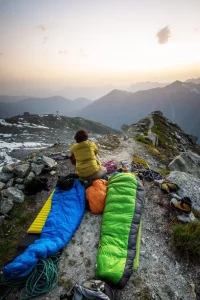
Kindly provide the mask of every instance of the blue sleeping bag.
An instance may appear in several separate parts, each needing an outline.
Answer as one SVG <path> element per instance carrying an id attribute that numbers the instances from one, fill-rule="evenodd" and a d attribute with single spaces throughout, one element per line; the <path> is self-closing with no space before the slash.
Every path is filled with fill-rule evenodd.
<path id="1" fill-rule="evenodd" d="M 80 223 L 84 214 L 85 206 L 85 189 L 82 185 L 79 180 L 75 180 L 73 188 L 67 191 L 56 188 L 52 198 L 52 207 L 44 226 L 41 234 L 41 238 L 35 241 L 34 244 L 30 245 L 24 253 L 17 257 L 14 261 L 7 265 L 3 267 L 3 275 L 4 279 L 9 280 L 22 277 L 29 274 L 33 269 L 37 263 L 39 259 L 43 259 L 48 257 L 54 254 L 65 246 L 70 240 Z"/>

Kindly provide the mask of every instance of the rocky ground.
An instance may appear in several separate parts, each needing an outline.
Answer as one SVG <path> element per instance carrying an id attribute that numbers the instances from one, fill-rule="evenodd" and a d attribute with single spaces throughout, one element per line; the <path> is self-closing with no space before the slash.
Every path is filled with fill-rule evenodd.
<path id="1" fill-rule="evenodd" d="M 200 299 L 199 295 L 195 295 L 194 288 L 198 283 L 198 277 L 200 277 L 199 266 L 179 257 L 174 250 L 170 238 L 170 221 L 176 213 L 169 206 L 169 196 L 164 194 L 154 183 L 145 181 L 144 184 L 146 195 L 144 203 L 144 208 L 142 216 L 143 223 L 141 244 L 140 263 L 138 270 L 134 271 L 126 287 L 122 290 L 114 290 L 115 300 L 145 300 L 149 299 L 162 300 L 185 300 Z M 95 273 L 95 264 L 100 233 L 101 223 L 101 215 L 93 215 L 87 210 L 78 229 L 69 243 L 63 250 L 59 266 L 59 284 L 52 291 L 37 298 L 39 300 L 56 300 L 60 299 L 60 295 L 63 294 L 71 288 L 75 282 L 80 283 L 89 278 L 93 278 Z M 121 161 L 126 161 L 131 162 L 133 154 L 139 156 L 147 161 L 150 167 L 155 170 L 166 167 L 150 154 L 145 147 L 131 138 L 115 137 L 107 136 L 98 142 L 101 161 L 107 161 L 112 160 L 119 165 Z M 57 174 L 53 176 L 49 177 L 48 185 L 51 190 L 55 187 L 58 175 L 66 175 L 75 170 L 68 159 L 63 161 L 58 161 Z M 41 207 L 47 198 L 49 193 L 45 190 L 35 195 L 37 205 Z M 66 149 L 66 145 L 62 144 L 58 144 L 43 151 L 43 153 L 50 153 L 61 152 Z M 19 299 L 19 292 L 10 294 L 6 299 L 10 300 Z"/>

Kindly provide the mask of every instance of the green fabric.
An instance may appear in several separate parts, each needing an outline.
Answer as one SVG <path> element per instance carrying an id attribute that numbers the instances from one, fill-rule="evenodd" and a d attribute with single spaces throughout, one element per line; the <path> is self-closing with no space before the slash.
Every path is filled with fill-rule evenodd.
<path id="1" fill-rule="evenodd" d="M 111 177 L 109 181 L 106 199 L 106 203 L 102 219 L 101 235 L 97 258 L 97 262 L 96 277 L 113 282 L 115 284 L 119 282 L 124 272 L 126 264 L 128 252 L 128 245 L 131 227 L 134 214 L 136 201 L 137 183 L 135 175 L 130 173 L 120 173 L 112 177 Z"/>
<path id="2" fill-rule="evenodd" d="M 135 270 L 139 267 L 140 257 L 140 250 L 141 240 L 142 224 L 142 218 L 140 221 L 140 224 L 137 237 L 136 248 L 136 255 L 134 260 L 133 269 L 134 270 Z"/>

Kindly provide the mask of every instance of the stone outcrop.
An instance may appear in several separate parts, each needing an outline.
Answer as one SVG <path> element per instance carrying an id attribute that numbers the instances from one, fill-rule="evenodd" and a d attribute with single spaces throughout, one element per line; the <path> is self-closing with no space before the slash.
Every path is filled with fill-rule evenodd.
<path id="1" fill-rule="evenodd" d="M 46 156 L 42 155 L 43 156 L 35 156 L 27 161 L 18 164 L 14 166 L 8 164 L 3 166 L 2 170 L 0 174 L 0 214 L 7 214 L 12 208 L 15 203 L 23 203 L 25 196 L 23 191 L 24 191 L 27 185 L 31 183 L 33 179 L 39 176 L 43 171 L 43 170 L 47 171 L 52 172 L 56 165 L 57 164 L 54 159 L 50 158 Z M 4 221 L 1 217 L 1 223 Z"/>
<path id="2" fill-rule="evenodd" d="M 169 169 L 173 171 L 177 171 L 184 172 L 194 175 L 196 177 L 200 178 L 200 156 L 190 151 L 188 151 L 180 154 L 179 156 L 175 157 L 173 161 L 169 164 Z"/>

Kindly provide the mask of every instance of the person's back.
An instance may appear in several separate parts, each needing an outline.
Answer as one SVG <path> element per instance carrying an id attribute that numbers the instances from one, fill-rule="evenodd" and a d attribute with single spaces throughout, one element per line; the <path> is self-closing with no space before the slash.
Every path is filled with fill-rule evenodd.
<path id="1" fill-rule="evenodd" d="M 73 145 L 70 149 L 70 150 L 74 156 L 76 161 L 76 174 L 81 177 L 83 178 L 92 179 L 96 179 L 101 178 L 106 174 L 107 170 L 103 167 L 101 167 L 101 163 L 97 157 L 98 149 L 96 145 L 93 141 L 88 141 L 88 135 L 86 131 L 84 130 L 79 130 L 75 135 L 74 137 L 77 143 Z"/>
<path id="2" fill-rule="evenodd" d="M 70 150 L 74 154 L 76 161 L 76 173 L 81 177 L 88 177 L 92 175 L 98 171 L 100 169 L 101 165 L 100 161 L 97 159 L 96 155 L 98 151 L 98 149 L 94 142 L 90 141 L 87 140 L 73 145 Z"/>

